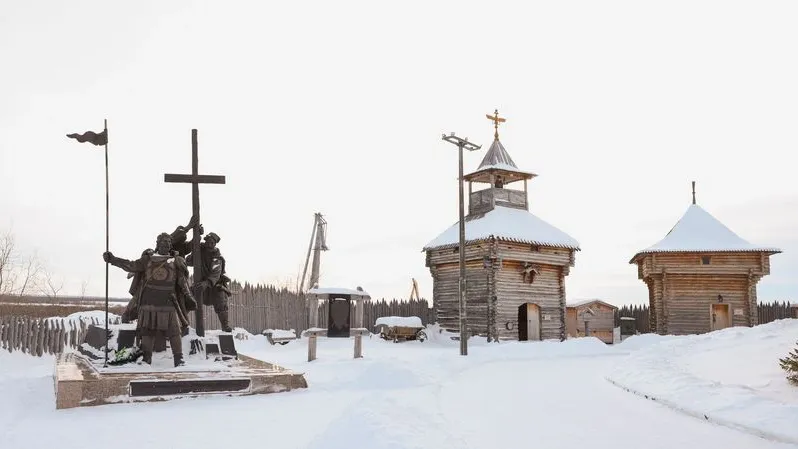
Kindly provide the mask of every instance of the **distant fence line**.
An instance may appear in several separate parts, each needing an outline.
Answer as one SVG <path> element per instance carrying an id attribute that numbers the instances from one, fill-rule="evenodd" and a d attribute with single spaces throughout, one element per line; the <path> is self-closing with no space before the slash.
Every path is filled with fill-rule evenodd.
<path id="1" fill-rule="evenodd" d="M 620 326 L 620 317 L 634 317 L 637 331 L 641 333 L 650 333 L 649 310 L 648 305 L 642 305 L 625 305 L 621 307 L 616 311 L 615 318 L 616 326 Z M 780 319 L 791 318 L 791 303 L 788 301 L 777 301 L 775 302 L 758 304 L 758 314 L 759 324 L 765 324 Z"/>
<path id="2" fill-rule="evenodd" d="M 231 326 L 242 328 L 253 334 L 259 334 L 266 329 L 293 329 L 299 333 L 309 328 L 309 301 L 295 292 L 285 289 L 279 289 L 272 286 L 246 286 L 235 290 L 229 302 L 229 317 Z M 418 316 L 424 325 L 435 323 L 435 312 L 425 299 L 407 301 L 394 299 L 389 301 L 381 299 L 365 301 L 363 309 L 364 326 L 373 331 L 376 319 L 385 316 Z M 203 311 L 206 329 L 218 329 L 222 327 L 212 307 L 205 307 Z M 320 301 L 318 313 L 319 327 L 327 327 L 328 310 L 326 301 Z M 355 305 L 353 300 L 351 307 L 352 326 L 354 325 Z M 195 313 L 191 312 L 189 318 L 191 325 L 195 327 Z"/>
<path id="3" fill-rule="evenodd" d="M 76 348 L 81 344 L 90 325 L 102 325 L 97 318 L 76 319 L 27 317 L 21 316 L 0 316 L 0 348 L 12 352 L 17 351 L 40 357 L 45 354 L 57 355 L 66 348 Z"/>
<path id="4" fill-rule="evenodd" d="M 78 311 L 97 310 L 102 308 L 99 298 L 67 297 L 56 298 L 0 296 L 0 339 L 3 349 L 51 353 L 49 348 L 58 348 L 57 342 L 63 339 L 65 345 L 75 347 L 85 334 L 85 330 L 94 320 L 43 320 L 48 316 L 67 315 Z M 257 335 L 266 329 L 293 329 L 299 333 L 309 328 L 309 303 L 302 295 L 290 290 L 269 285 L 235 284 L 229 304 L 230 324 Z M 436 323 L 436 312 L 425 299 L 415 300 L 369 300 L 364 303 L 364 326 L 373 331 L 376 318 L 388 316 L 418 316 L 424 325 Z M 634 317 L 638 333 L 650 333 L 648 304 L 620 306 L 615 315 L 616 326 L 620 325 L 620 317 Z M 791 316 L 791 304 L 788 300 L 757 304 L 760 325 Z M 204 313 L 206 329 L 217 329 L 221 327 L 213 308 L 205 306 Z M 318 314 L 320 327 L 326 327 L 328 318 L 327 303 L 320 301 Z M 111 312 L 121 313 L 123 298 L 108 298 L 115 303 L 111 308 Z M 189 315 L 190 325 L 195 326 L 195 315 L 192 311 Z M 351 312 L 354 318 L 355 307 L 353 302 Z"/>

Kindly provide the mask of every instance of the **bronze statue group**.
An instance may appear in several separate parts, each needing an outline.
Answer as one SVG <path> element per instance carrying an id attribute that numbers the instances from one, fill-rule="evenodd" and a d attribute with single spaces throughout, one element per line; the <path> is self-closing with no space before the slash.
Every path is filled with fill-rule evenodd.
<path id="1" fill-rule="evenodd" d="M 122 323 L 129 323 L 136 319 L 136 333 L 144 363 L 151 364 L 153 351 L 159 341 L 169 340 L 173 354 L 175 367 L 184 365 L 181 337 L 189 333 L 188 313 L 200 306 L 195 298 L 204 298 L 204 305 L 213 305 L 224 332 L 231 332 L 228 313 L 229 285 L 230 280 L 225 273 L 225 262 L 217 245 L 221 238 L 212 232 L 204 236 L 199 256 L 195 256 L 191 242 L 187 237 L 188 230 L 193 228 L 196 223 L 193 217 L 187 226 L 178 226 L 172 234 L 162 233 L 157 237 L 155 249 L 146 249 L 138 260 L 128 260 L 116 257 L 110 251 L 102 254 L 105 261 L 128 272 L 128 276 L 133 278 L 129 292 L 133 296 L 122 315 Z M 194 279 L 191 286 L 188 268 L 198 260 L 202 265 L 202 279 Z M 200 235 L 205 234 L 201 224 L 199 230 Z"/>

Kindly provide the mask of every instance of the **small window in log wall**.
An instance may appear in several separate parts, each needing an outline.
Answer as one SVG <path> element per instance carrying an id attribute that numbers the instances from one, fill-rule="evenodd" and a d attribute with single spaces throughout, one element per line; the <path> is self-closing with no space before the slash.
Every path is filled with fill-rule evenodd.
<path id="1" fill-rule="evenodd" d="M 540 247 L 536 245 L 532 245 L 530 249 L 531 249 L 532 252 L 540 252 Z"/>
<path id="2" fill-rule="evenodd" d="M 711 260 L 711 257 L 709 256 L 702 256 L 701 259 L 701 264 L 704 265 L 709 265 Z"/>

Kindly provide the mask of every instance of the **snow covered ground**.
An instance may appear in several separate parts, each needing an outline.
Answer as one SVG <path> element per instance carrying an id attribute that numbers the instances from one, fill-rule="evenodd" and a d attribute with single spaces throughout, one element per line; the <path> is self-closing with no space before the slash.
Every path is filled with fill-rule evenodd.
<path id="1" fill-rule="evenodd" d="M 623 350 L 627 344 L 642 349 L 633 353 L 607 376 L 610 381 L 626 389 L 649 397 L 697 417 L 735 427 L 764 436 L 798 443 L 798 388 L 789 384 L 778 364 L 778 359 L 787 355 L 798 340 L 798 319 L 785 319 L 752 328 L 734 327 L 708 334 L 680 337 L 647 335 L 628 339 L 616 348 Z"/>
<path id="2" fill-rule="evenodd" d="M 364 359 L 354 360 L 352 340 L 319 338 L 317 360 L 308 364 L 306 339 L 272 347 L 262 335 L 235 341 L 240 352 L 306 373 L 309 389 L 279 394 L 244 397 L 209 397 L 156 403 L 111 405 L 55 411 L 53 395 L 52 358 L 35 358 L 23 354 L 0 352 L 0 448 L 34 447 L 82 448 L 94 443 L 121 449 L 148 447 L 195 448 L 245 447 L 381 449 L 416 448 L 452 449 L 521 447 L 614 449 L 620 447 L 655 449 L 692 448 L 764 449 L 797 447 L 751 434 L 774 430 L 787 441 L 795 427 L 798 389 L 786 384 L 777 362 L 798 339 L 798 320 L 786 320 L 750 329 L 734 328 L 703 336 L 678 337 L 638 336 L 611 347 L 589 337 L 561 342 L 519 342 L 492 344 L 472 338 L 467 357 L 459 356 L 458 344 L 431 330 L 427 342 L 390 343 L 376 337 L 363 340 Z M 745 389 L 749 397 L 733 391 L 735 414 L 721 416 L 746 421 L 736 429 L 681 412 L 677 408 L 716 407 L 730 389 Z M 619 388 L 607 379 L 639 392 L 669 399 L 675 407 L 666 406 Z M 768 416 L 759 416 L 763 401 L 781 401 L 782 406 L 768 409 Z"/>

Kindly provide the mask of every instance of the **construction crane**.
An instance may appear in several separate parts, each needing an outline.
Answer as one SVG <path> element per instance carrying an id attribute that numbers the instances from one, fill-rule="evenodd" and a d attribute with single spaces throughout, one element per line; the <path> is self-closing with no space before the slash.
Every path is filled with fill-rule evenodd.
<path id="1" fill-rule="evenodd" d="M 299 288 L 299 290 L 303 293 L 312 288 L 318 287 L 320 271 L 320 253 L 329 249 L 326 244 L 327 224 L 321 213 L 314 213 L 314 223 L 303 272 Z M 305 286 L 305 280 L 312 251 L 313 257 L 310 278 L 308 284 Z"/>
<path id="2" fill-rule="evenodd" d="M 411 278 L 412 280 L 412 287 L 409 299 L 411 302 L 415 297 L 415 300 L 420 300 L 419 291 L 417 282 L 415 278 Z"/>

